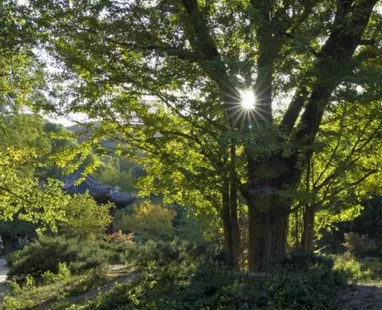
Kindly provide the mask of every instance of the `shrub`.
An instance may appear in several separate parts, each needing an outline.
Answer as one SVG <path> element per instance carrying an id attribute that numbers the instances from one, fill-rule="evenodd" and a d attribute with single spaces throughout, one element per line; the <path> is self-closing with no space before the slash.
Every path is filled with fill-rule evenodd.
<path id="1" fill-rule="evenodd" d="M 94 241 L 89 241 L 74 239 L 66 239 L 62 237 L 48 238 L 50 237 L 40 237 L 39 239 L 23 248 L 22 250 L 15 252 L 11 255 L 8 262 L 10 266 L 9 276 L 24 276 L 28 274 L 39 276 L 45 272 L 49 271 L 58 274 L 60 263 L 66 263 L 71 272 L 75 273 L 79 273 L 87 269 L 96 268 L 108 263 L 124 263 L 127 257 L 129 257 L 129 253 L 134 253 L 134 249 L 130 249 L 134 245 L 122 244 L 112 244 L 102 240 Z"/>
<path id="2" fill-rule="evenodd" d="M 16 235 L 35 236 L 36 234 L 36 227 L 34 224 L 21 220 L 14 220 L 12 221 L 0 221 L 0 235 L 3 239 L 3 241 L 7 240 L 12 242 Z"/>
<path id="3" fill-rule="evenodd" d="M 109 294 L 99 297 L 94 301 L 89 303 L 84 309 L 96 309 L 100 310 L 113 309 L 127 310 L 138 309 L 156 309 L 160 310 L 169 309 L 221 309 L 266 309 L 270 310 L 285 309 L 295 310 L 306 309 L 335 309 L 336 293 L 343 283 L 344 279 L 339 273 L 332 270 L 330 260 L 312 258 L 312 260 L 301 265 L 289 262 L 282 265 L 272 274 L 268 275 L 262 274 L 238 273 L 225 271 L 212 265 L 191 263 L 187 260 L 182 260 L 162 266 L 151 265 L 133 287 L 129 286 L 118 286 Z"/>
<path id="4" fill-rule="evenodd" d="M 132 215 L 123 214 L 120 222 L 117 228 L 125 232 L 132 232 L 134 235 L 143 239 L 143 241 L 152 240 L 158 241 L 163 240 L 171 240 L 174 236 L 174 229 L 172 226 L 172 221 L 176 213 L 174 211 L 161 207 L 162 206 L 152 204 L 148 202 L 144 202 L 135 209 Z"/>
<path id="5" fill-rule="evenodd" d="M 126 242 L 107 242 L 103 240 L 93 241 L 73 239 L 66 239 L 62 237 L 49 238 L 43 236 L 34 242 L 29 244 L 21 250 L 14 253 L 9 256 L 9 262 L 10 268 L 9 275 L 14 276 L 23 277 L 30 274 L 36 277 L 41 276 L 48 271 L 54 274 L 58 274 L 60 264 L 65 263 L 71 273 L 78 274 L 89 269 L 100 268 L 107 264 L 118 264 L 139 265 L 144 266 L 154 261 L 159 265 L 163 266 L 171 262 L 179 262 L 185 260 L 191 261 L 206 252 L 206 249 L 201 248 L 176 238 L 170 242 L 155 242 L 151 240 L 141 245 L 136 244 L 131 241 L 130 236 L 123 235 L 129 240 Z"/>
<path id="6" fill-rule="evenodd" d="M 374 239 L 370 239 L 367 235 L 362 236 L 362 237 L 358 234 L 351 232 L 349 233 L 345 233 L 344 235 L 345 243 L 343 244 L 345 248 L 346 248 L 352 253 L 355 255 L 360 256 L 377 254 L 378 255 L 380 254 L 376 246 L 375 240 Z"/>
<path id="7" fill-rule="evenodd" d="M 110 210 L 113 206 L 110 204 L 106 204 L 101 206 L 97 204 L 95 200 L 87 195 L 79 195 L 72 198 L 66 207 L 65 211 L 66 215 L 66 222 L 61 224 L 61 233 L 68 237 L 78 237 L 82 239 L 93 240 L 102 235 L 104 235 L 108 225 L 112 222 L 112 218 L 110 215 Z"/>
<path id="8" fill-rule="evenodd" d="M 3 298 L 0 308 L 2 310 L 20 310 L 40 308 L 47 309 L 56 309 L 56 303 L 61 304 L 61 300 L 69 296 L 78 296 L 93 288 L 99 287 L 101 283 L 104 284 L 107 279 L 97 270 L 90 270 L 80 275 L 72 275 L 63 263 L 61 264 L 59 273 L 55 274 L 48 272 L 44 273 L 43 281 L 35 281 L 35 279 L 29 276 L 24 280 L 22 285 L 19 281 L 10 281 L 9 284 L 8 289 Z"/>
<path id="9" fill-rule="evenodd" d="M 343 253 L 345 254 L 335 256 L 334 269 L 344 273 L 348 279 L 350 279 L 352 282 L 382 280 L 382 263 L 380 259 L 362 258 L 364 259 L 358 258 L 350 252 Z"/>
<path id="10" fill-rule="evenodd" d="M 123 231 L 119 231 L 117 232 L 106 236 L 106 240 L 109 242 L 116 243 L 122 242 L 120 243 L 133 243 L 133 234 L 125 234 L 121 232 Z"/>

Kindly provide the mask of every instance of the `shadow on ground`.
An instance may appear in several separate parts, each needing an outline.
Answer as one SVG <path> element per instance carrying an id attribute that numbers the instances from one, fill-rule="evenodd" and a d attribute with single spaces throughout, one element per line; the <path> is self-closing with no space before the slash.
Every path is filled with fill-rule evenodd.
<path id="1" fill-rule="evenodd" d="M 362 285 L 354 285 L 345 290 L 340 296 L 338 303 L 337 309 L 342 310 L 364 310 L 368 309 L 378 310 L 382 310 L 382 287 Z"/>

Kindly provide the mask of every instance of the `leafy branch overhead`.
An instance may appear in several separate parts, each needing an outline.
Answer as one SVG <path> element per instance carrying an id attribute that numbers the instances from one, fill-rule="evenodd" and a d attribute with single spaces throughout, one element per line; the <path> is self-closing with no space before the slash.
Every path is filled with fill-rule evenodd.
<path id="1" fill-rule="evenodd" d="M 60 72 L 51 76 L 61 89 L 56 110 L 61 113 L 82 112 L 97 123 L 94 140 L 111 137 L 121 142 L 121 147 L 132 154 L 134 149 L 145 154 L 137 159 L 149 170 L 146 187 L 153 186 L 170 200 L 186 203 L 197 201 L 202 210 L 215 210 L 221 218 L 229 243 L 237 237 L 228 238 L 237 223 L 238 202 L 248 206 L 249 230 L 249 268 L 254 271 L 268 271 L 271 257 L 282 257 L 285 253 L 288 230 L 288 216 L 299 202 L 300 192 L 307 191 L 309 197 L 328 202 L 335 196 L 341 200 L 346 187 L 366 182 L 378 171 L 378 164 L 365 159 L 361 149 L 376 152 L 372 147 L 380 135 L 376 117 L 367 118 L 368 111 L 379 111 L 381 94 L 381 15 L 377 8 L 377 0 L 348 0 L 332 2 L 304 0 L 300 1 L 200 1 L 196 0 L 156 1 L 77 1 L 75 6 L 69 1 L 31 0 L 34 22 L 38 25 L 41 43 Z M 241 104 L 243 93 L 249 90 L 255 94 L 254 109 L 244 109 Z M 341 123 L 345 102 L 350 112 Z M 349 116 L 360 123 L 364 129 L 349 121 Z M 307 173 L 314 180 L 304 186 Z M 340 182 L 344 175 L 349 176 L 348 182 Z"/>

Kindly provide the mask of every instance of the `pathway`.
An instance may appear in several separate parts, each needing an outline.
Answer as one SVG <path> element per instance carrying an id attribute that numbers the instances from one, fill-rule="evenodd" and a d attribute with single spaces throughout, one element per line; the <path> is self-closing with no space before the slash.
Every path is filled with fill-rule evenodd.
<path id="1" fill-rule="evenodd" d="M 368 309 L 373 310 L 382 310 L 382 287 L 362 285 L 357 285 L 348 290 L 343 294 L 341 296 L 338 305 L 338 309 L 345 310 L 364 310 Z"/>
<path id="2" fill-rule="evenodd" d="M 80 304 L 84 302 L 95 298 L 101 294 L 105 294 L 109 291 L 113 289 L 117 284 L 126 285 L 131 284 L 135 280 L 141 275 L 141 271 L 135 271 L 125 275 L 121 276 L 100 287 L 92 289 L 78 296 L 68 297 L 58 302 L 63 302 L 69 305 Z M 38 306 L 33 309 L 35 310 L 44 310 L 49 309 L 57 301 L 55 297 L 51 299 L 46 301 Z"/>
<path id="3" fill-rule="evenodd" d="M 7 274 L 9 270 L 7 266 L 6 265 L 7 263 L 5 259 L 0 259 L 0 298 L 1 300 L 1 296 L 5 291 L 7 287 L 6 281 L 7 279 Z"/>

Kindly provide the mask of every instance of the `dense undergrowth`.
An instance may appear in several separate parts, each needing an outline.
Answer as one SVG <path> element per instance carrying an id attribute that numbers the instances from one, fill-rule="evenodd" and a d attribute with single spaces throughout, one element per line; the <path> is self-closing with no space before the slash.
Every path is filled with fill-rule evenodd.
<path id="1" fill-rule="evenodd" d="M 34 277 L 28 276 L 21 283 L 14 280 L 9 283 L 9 290 L 0 307 L 1 310 L 31 309 L 35 307 L 51 301 L 53 302 L 71 296 L 75 296 L 98 286 L 98 285 L 106 280 L 105 274 L 99 269 L 91 269 L 78 275 L 72 274 L 65 264 L 61 264 L 58 273 L 53 273 L 49 271 L 43 273 L 38 282 Z"/>
<path id="2" fill-rule="evenodd" d="M 58 273 L 59 263 L 66 263 L 71 272 L 78 274 L 88 269 L 99 267 L 106 264 L 120 264 L 125 263 L 127 256 L 136 257 L 134 252 L 136 248 L 133 244 L 111 243 L 101 240 L 95 241 L 72 239 L 66 239 L 63 237 L 50 238 L 46 237 L 41 237 L 35 242 L 25 247 L 22 251 L 18 251 L 10 255 L 8 262 L 10 266 L 9 276 L 23 277 L 29 275 L 36 277 L 47 271 Z"/>
<path id="3" fill-rule="evenodd" d="M 360 283 L 364 283 L 377 284 L 382 283 L 382 259 L 373 257 L 358 258 L 350 252 L 345 253 L 340 255 L 334 255 L 330 256 L 334 259 L 334 270 L 344 273 L 349 282 L 353 284 Z"/>
<path id="4" fill-rule="evenodd" d="M 318 259 L 314 257 L 293 257 L 277 267 L 273 273 L 268 275 L 232 272 L 225 270 L 215 264 L 211 264 L 207 267 L 185 261 L 176 264 L 174 263 L 161 267 L 154 264 L 149 266 L 134 286 L 119 286 L 108 294 L 101 296 L 85 305 L 81 306 L 72 306 L 72 309 L 98 309 L 102 310 L 113 309 L 127 310 L 134 309 L 234 309 L 335 309 L 336 294 L 338 290 L 345 282 L 344 274 L 332 270 L 332 261 L 328 259 Z"/>
<path id="5" fill-rule="evenodd" d="M 118 309 L 122 310 L 139 309 L 305 309 L 335 309 L 336 296 L 338 289 L 346 283 L 345 274 L 339 270 L 333 270 L 333 259 L 299 254 L 291 257 L 275 267 L 272 274 L 253 274 L 228 271 L 226 255 L 214 246 L 198 245 L 179 239 L 168 242 L 148 242 L 140 245 L 131 242 L 81 241 L 75 239 L 51 238 L 44 237 L 11 256 L 10 271 L 17 281 L 12 282 L 10 292 L 4 301 L 3 309 L 28 309 L 47 300 L 53 300 L 51 309 Z M 79 305 L 72 305 L 64 298 L 75 295 L 100 285 L 108 280 L 104 273 L 104 267 L 111 264 L 133 265 L 142 272 L 139 278 L 131 285 L 118 285 L 111 291 Z M 57 292 L 54 294 L 48 293 L 49 289 Z"/>
<path id="6" fill-rule="evenodd" d="M 154 309 L 162 310 L 173 309 L 222 309 L 337 309 L 336 302 L 337 294 L 349 281 L 353 283 L 362 280 L 378 280 L 381 276 L 382 264 L 378 261 L 358 260 L 350 254 L 326 257 L 300 253 L 296 253 L 275 266 L 271 274 L 258 274 L 228 271 L 227 258 L 217 247 L 207 244 L 195 244 L 178 238 L 167 242 L 157 242 L 151 241 L 141 244 L 134 243 L 128 238 L 119 242 L 114 239 L 107 240 L 82 241 L 77 239 L 53 238 L 43 237 L 10 256 L 10 273 L 14 279 L 10 284 L 10 290 L 3 302 L 2 309 L 30 309 L 49 301 L 51 309 L 111 310 Z M 107 273 L 108 267 L 116 264 L 126 266 L 134 266 L 132 270 L 140 270 L 140 276 L 131 285 L 117 285 L 108 292 L 90 300 L 82 300 L 80 304 L 73 304 L 66 298 L 80 295 L 87 291 L 101 286 L 113 280 Z"/>

